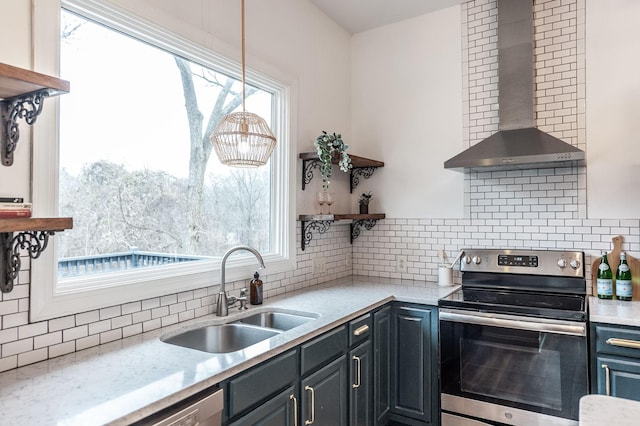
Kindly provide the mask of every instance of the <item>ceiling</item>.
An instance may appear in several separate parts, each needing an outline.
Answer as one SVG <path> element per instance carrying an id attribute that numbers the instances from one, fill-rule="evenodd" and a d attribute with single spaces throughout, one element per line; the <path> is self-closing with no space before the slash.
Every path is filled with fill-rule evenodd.
<path id="1" fill-rule="evenodd" d="M 341 26 L 353 34 L 425 14 L 440 9 L 446 8 L 468 0 L 309 0 Z"/>

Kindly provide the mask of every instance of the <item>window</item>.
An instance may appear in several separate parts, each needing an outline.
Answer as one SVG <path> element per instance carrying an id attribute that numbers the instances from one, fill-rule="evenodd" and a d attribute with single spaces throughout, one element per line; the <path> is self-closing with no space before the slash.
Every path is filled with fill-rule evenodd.
<path id="1" fill-rule="evenodd" d="M 55 175 L 58 215 L 74 217 L 74 229 L 55 235 L 56 252 L 51 261 L 57 271 L 33 265 L 34 281 L 39 279 L 38 272 L 54 275 L 38 286 L 32 301 L 31 316 L 40 319 L 76 312 L 79 301 L 85 310 L 217 284 L 220 258 L 229 248 L 242 243 L 256 248 L 264 255 L 269 274 L 293 268 L 289 198 L 288 87 L 263 76 L 248 74 L 246 109 L 267 119 L 279 140 L 268 166 L 255 169 L 233 169 L 219 164 L 208 138 L 220 117 L 241 107 L 240 66 L 127 14 L 84 0 L 63 2 L 60 12 L 60 77 L 71 81 L 72 91 L 60 99 L 58 130 L 59 138 L 58 163 L 49 167 Z M 253 255 L 235 256 L 228 262 L 227 281 L 250 277 L 256 266 Z M 47 189 L 34 178 L 34 202 L 38 192 Z"/>

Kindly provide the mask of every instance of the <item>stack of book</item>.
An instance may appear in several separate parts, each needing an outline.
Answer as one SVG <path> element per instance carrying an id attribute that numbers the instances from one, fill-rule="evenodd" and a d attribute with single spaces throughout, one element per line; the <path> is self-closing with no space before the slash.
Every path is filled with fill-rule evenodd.
<path id="1" fill-rule="evenodd" d="M 15 197 L 0 197 L 0 218 L 30 218 L 32 215 L 32 204 L 24 202 L 23 198 Z"/>

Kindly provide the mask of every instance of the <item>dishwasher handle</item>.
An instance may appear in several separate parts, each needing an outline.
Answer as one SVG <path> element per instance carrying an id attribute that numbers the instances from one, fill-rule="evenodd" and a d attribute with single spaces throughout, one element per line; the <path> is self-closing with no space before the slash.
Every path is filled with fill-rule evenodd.
<path id="1" fill-rule="evenodd" d="M 205 426 L 220 426 L 222 423 L 223 403 L 223 389 L 218 389 L 211 393 L 207 394 L 203 397 L 194 399 L 190 398 L 169 408 L 138 423 L 135 425 L 164 426 L 194 425 Z"/>

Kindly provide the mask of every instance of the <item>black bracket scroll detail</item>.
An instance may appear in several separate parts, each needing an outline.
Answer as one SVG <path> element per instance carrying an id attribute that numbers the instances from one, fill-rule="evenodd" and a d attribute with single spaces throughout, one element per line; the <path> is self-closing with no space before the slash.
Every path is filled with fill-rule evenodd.
<path id="1" fill-rule="evenodd" d="M 2 152 L 2 161 L 5 166 L 9 166 L 13 164 L 13 155 L 20 137 L 20 133 L 18 123 L 18 119 L 24 119 L 28 125 L 33 125 L 42 111 L 44 99 L 49 96 L 49 91 L 45 89 L 27 94 L 6 99 L 0 101 L 0 112 L 2 120 L 2 130 L 0 133 Z"/>
<path id="2" fill-rule="evenodd" d="M 310 160 L 302 160 L 302 190 L 305 190 L 306 185 L 310 183 L 314 176 L 313 171 L 314 168 L 320 169 L 321 163 L 319 159 L 314 159 Z"/>
<path id="3" fill-rule="evenodd" d="M 361 226 L 368 230 L 370 230 L 374 227 L 377 222 L 377 219 L 363 219 L 359 220 L 355 220 L 350 226 L 351 228 L 351 237 L 350 241 L 351 243 L 360 236 Z"/>
<path id="4" fill-rule="evenodd" d="M 308 221 L 310 222 L 301 221 L 301 229 L 302 233 L 301 238 L 301 248 L 303 252 L 306 246 L 311 242 L 313 235 L 313 231 L 323 234 L 327 232 L 330 227 L 331 221 Z"/>
<path id="5" fill-rule="evenodd" d="M 360 168 L 355 168 L 351 170 L 350 175 L 350 193 L 353 193 L 353 190 L 357 187 L 360 182 L 360 177 L 367 179 L 372 176 L 376 169 L 375 167 L 364 167 Z"/>
<path id="6" fill-rule="evenodd" d="M 0 265 L 4 275 L 0 281 L 0 291 L 7 293 L 11 292 L 13 288 L 15 280 L 18 276 L 21 266 L 20 251 L 25 249 L 30 259 L 37 259 L 48 246 L 49 237 L 56 233 L 53 231 L 25 231 L 18 233 L 14 238 L 13 233 L 4 233 L 0 234 L 0 241 L 2 248 L 2 255 L 0 261 Z"/>

